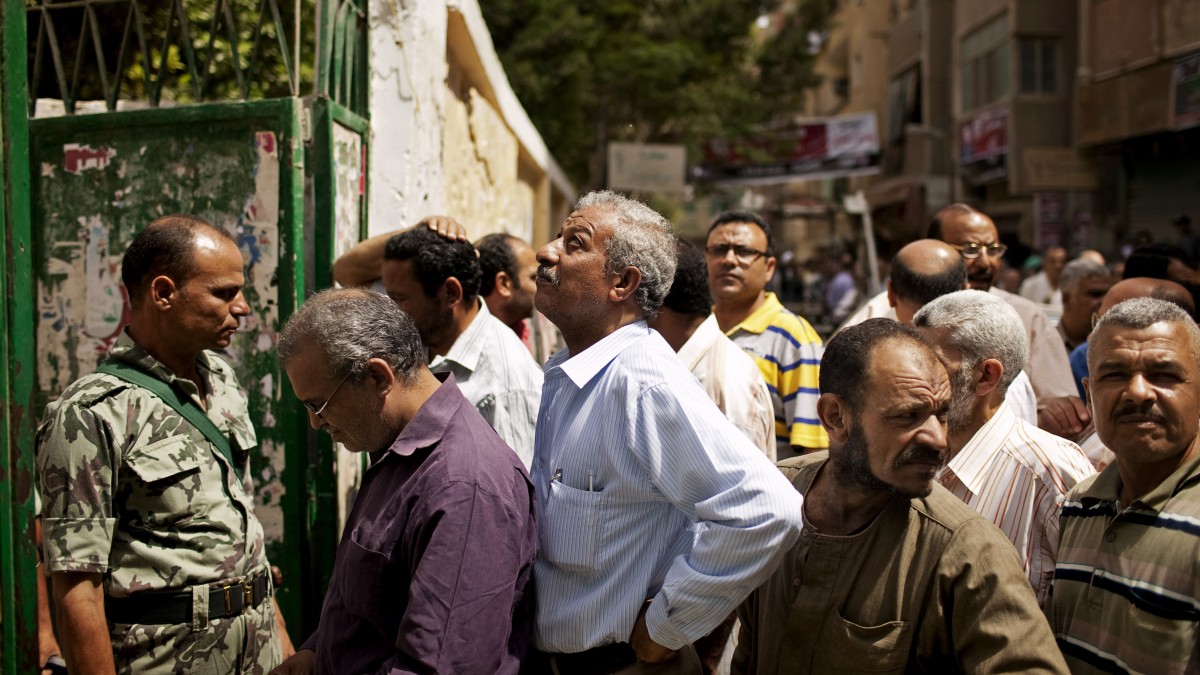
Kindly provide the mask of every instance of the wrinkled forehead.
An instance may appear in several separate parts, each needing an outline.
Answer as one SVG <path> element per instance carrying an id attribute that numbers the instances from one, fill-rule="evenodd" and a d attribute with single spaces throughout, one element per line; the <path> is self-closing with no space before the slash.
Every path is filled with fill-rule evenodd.
<path id="1" fill-rule="evenodd" d="M 1171 321 L 1161 321 L 1142 328 L 1136 328 L 1108 323 L 1100 323 L 1089 338 L 1088 362 L 1090 369 L 1103 362 L 1131 362 L 1140 360 L 1161 364 L 1176 364 L 1195 375 L 1200 365 L 1200 344 L 1195 333 L 1182 323 Z"/>
<path id="2" fill-rule="evenodd" d="M 708 234 L 707 243 L 726 243 L 746 245 L 761 248 L 766 246 L 766 234 L 756 224 L 747 222 L 728 222 L 715 228 Z"/>
<path id="3" fill-rule="evenodd" d="M 934 352 L 928 347 L 911 340 L 895 338 L 886 341 L 875 347 L 868 362 L 868 375 L 866 385 L 867 401 L 879 403 L 909 400 L 939 404 L 950 399 L 949 379 L 945 367 Z"/>

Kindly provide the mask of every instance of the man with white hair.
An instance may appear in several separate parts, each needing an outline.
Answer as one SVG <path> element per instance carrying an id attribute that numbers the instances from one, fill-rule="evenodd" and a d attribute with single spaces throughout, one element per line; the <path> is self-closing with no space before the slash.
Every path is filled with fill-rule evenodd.
<path id="1" fill-rule="evenodd" d="M 672 284 L 676 268 L 675 244 L 667 220 L 643 204 L 608 191 L 586 194 L 563 224 L 558 238 L 538 251 L 536 307 L 560 328 L 567 347 L 548 360 L 536 436 L 532 477 L 537 494 L 538 554 L 534 574 L 538 597 L 532 655 L 525 665 L 527 673 L 700 673 L 701 665 L 690 643 L 713 630 L 750 591 L 766 579 L 800 534 L 801 498 L 756 447 L 723 416 L 662 336 L 648 327 Z"/>
<path id="2" fill-rule="evenodd" d="M 967 290 L 946 295 L 924 306 L 914 317 L 914 325 L 930 340 L 949 373 L 953 393 L 947 419 L 950 459 L 938 478 L 943 486 L 998 526 L 1015 546 L 1040 604 L 1045 605 L 1052 580 L 1058 545 L 1058 520 L 1063 496 L 1072 486 L 1096 472 L 1077 445 L 1017 418 L 1004 399 L 1009 386 L 1026 361 L 1028 349 L 1020 316 L 1002 299 L 982 291 Z"/>
<path id="3" fill-rule="evenodd" d="M 1087 341 L 1087 337 L 1091 330 L 1093 318 L 1098 311 L 1106 293 L 1116 280 L 1107 267 L 1090 259 L 1080 258 L 1068 263 L 1061 272 L 1058 286 L 1062 299 L 1062 311 L 1057 328 L 1068 352 Z"/>

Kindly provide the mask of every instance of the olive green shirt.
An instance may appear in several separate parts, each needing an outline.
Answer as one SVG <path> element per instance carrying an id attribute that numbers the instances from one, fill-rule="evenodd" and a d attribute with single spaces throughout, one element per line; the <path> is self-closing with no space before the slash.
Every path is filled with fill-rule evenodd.
<path id="1" fill-rule="evenodd" d="M 851 536 L 821 535 L 806 518 L 801 537 L 772 577 L 752 594 L 738 611 L 742 626 L 732 672 L 749 674 L 863 672 L 1067 673 L 1067 669 L 1011 543 L 997 528 L 937 484 L 928 497 L 908 499 L 896 496 L 869 525 Z M 827 451 L 784 460 L 779 465 L 799 492 L 806 493 L 829 456 Z"/>
<path id="2" fill-rule="evenodd" d="M 247 575 L 267 567 L 263 530 L 253 511 L 253 494 L 247 469 L 240 480 L 229 463 L 198 430 L 149 391 L 107 374 L 93 373 L 77 380 L 48 408 L 37 435 L 37 464 L 43 501 L 44 555 L 49 572 L 102 573 L 106 595 L 119 598 L 140 591 L 175 590 Z M 247 411 L 247 401 L 229 364 L 207 351 L 197 358 L 197 370 L 208 386 L 207 415 L 230 440 L 234 458 L 245 469 L 249 450 L 258 444 Z M 134 343 L 126 333 L 121 335 L 107 358 L 123 360 L 167 382 L 178 384 L 198 402 L 201 394 L 192 381 L 178 377 Z"/>

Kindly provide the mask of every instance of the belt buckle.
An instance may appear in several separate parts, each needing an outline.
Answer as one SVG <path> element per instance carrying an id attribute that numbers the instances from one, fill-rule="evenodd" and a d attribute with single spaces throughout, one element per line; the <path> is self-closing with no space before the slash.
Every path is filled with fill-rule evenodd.
<path id="1" fill-rule="evenodd" d="M 247 580 L 242 584 L 243 588 L 243 607 L 242 609 L 243 613 L 253 606 L 253 581 Z"/>

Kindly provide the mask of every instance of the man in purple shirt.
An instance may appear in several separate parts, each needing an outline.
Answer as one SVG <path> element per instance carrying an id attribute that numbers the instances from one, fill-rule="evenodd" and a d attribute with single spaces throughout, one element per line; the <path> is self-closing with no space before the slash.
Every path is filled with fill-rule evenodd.
<path id="1" fill-rule="evenodd" d="M 371 464 L 345 527 L 317 630 L 276 673 L 503 673 L 516 674 L 530 634 L 533 614 L 531 577 L 536 539 L 532 486 L 522 463 L 460 392 L 451 374 L 442 379 L 428 371 L 420 338 L 411 320 L 387 297 L 364 290 L 326 290 L 310 298 L 287 323 L 278 343 L 278 354 L 295 393 L 309 410 L 309 422 L 352 450 L 370 452 Z"/>

